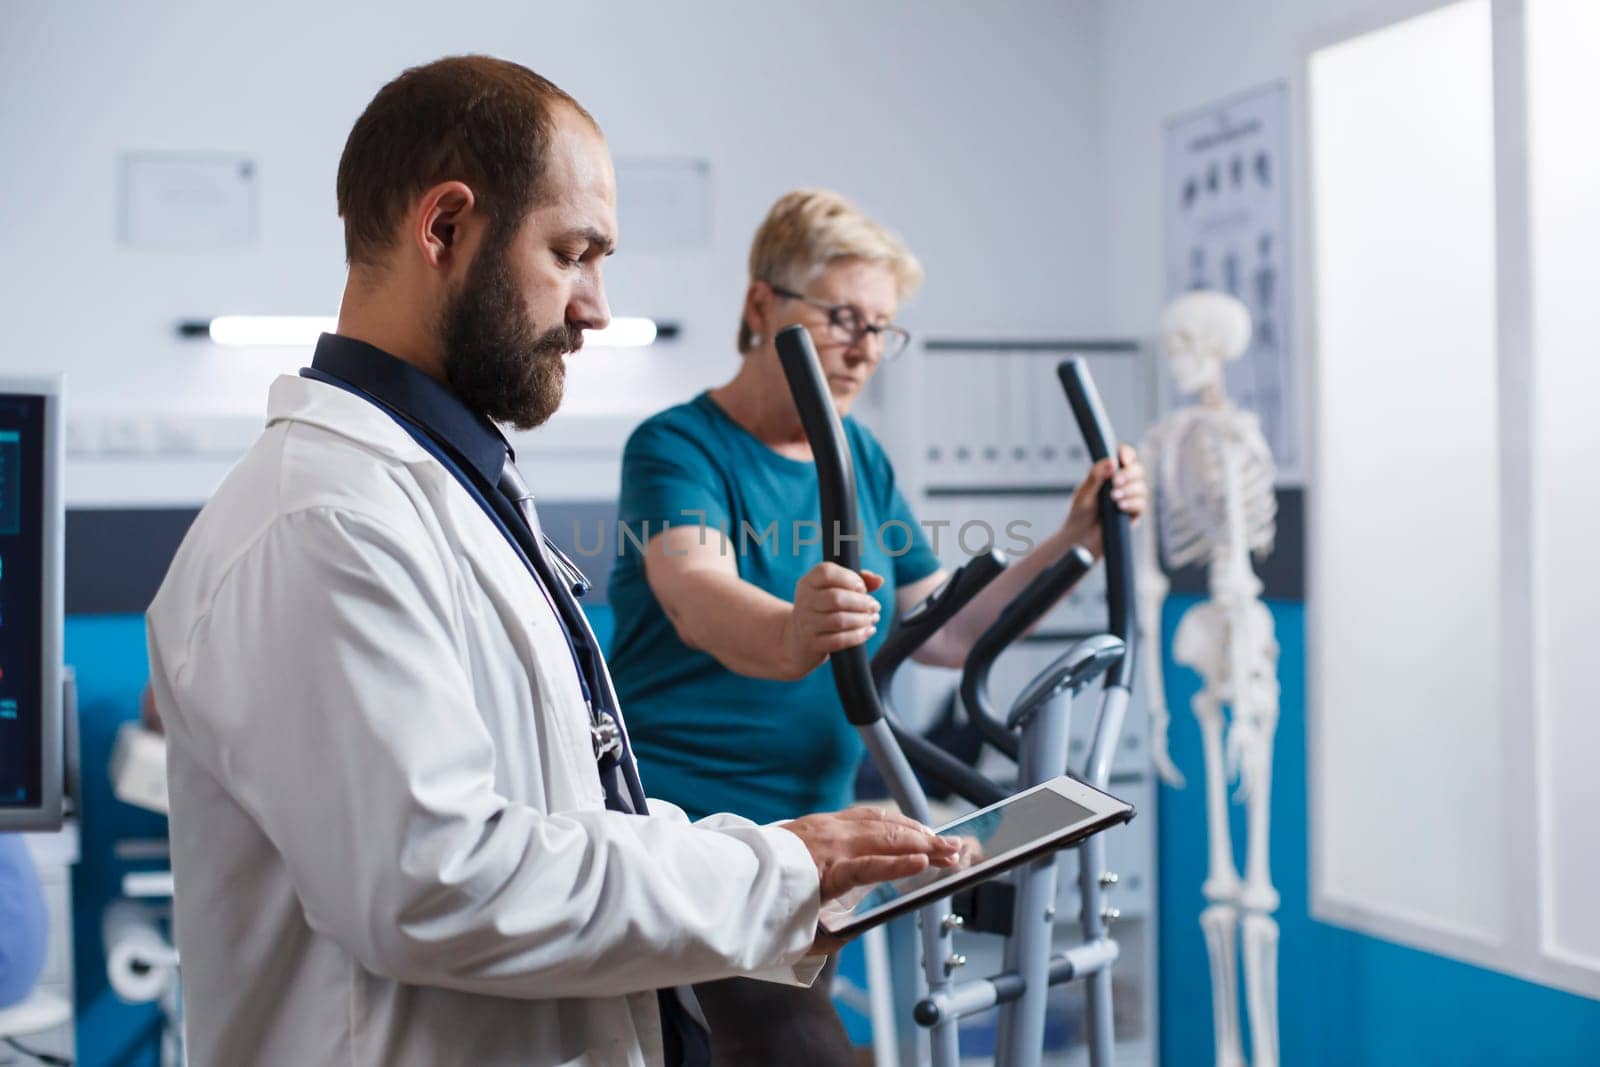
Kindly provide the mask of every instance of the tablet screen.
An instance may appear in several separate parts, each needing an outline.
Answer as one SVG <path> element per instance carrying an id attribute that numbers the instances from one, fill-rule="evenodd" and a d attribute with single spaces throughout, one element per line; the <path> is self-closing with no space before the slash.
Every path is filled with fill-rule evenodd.
<path id="1" fill-rule="evenodd" d="M 930 868 L 916 875 L 873 887 L 849 912 L 851 923 L 863 920 L 874 911 L 892 905 L 904 895 L 936 883 L 957 878 L 974 866 L 1037 845 L 1041 840 L 1095 816 L 1093 811 L 1049 788 L 1040 788 L 1018 796 L 1000 805 L 974 813 L 939 830 L 941 836 L 959 839 L 962 845 L 961 861 L 949 868 Z M 828 925 L 835 926 L 844 915 L 830 915 Z"/>

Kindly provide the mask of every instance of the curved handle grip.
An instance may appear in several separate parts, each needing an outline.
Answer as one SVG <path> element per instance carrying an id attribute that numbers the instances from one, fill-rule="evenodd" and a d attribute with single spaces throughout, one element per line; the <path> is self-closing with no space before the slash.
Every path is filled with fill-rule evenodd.
<path id="1" fill-rule="evenodd" d="M 1098 506 L 1103 539 L 1109 621 L 1107 631 L 1123 640 L 1125 648 L 1123 658 L 1107 672 L 1107 685 L 1131 688 L 1135 656 L 1136 607 L 1130 521 L 1111 497 L 1109 481 L 1100 491 Z M 1117 438 L 1084 361 L 1079 357 L 1061 361 L 1057 369 L 1072 411 L 1093 462 L 1117 456 Z"/>
<path id="2" fill-rule="evenodd" d="M 853 571 L 860 571 L 861 530 L 853 466 L 843 431 L 808 330 L 796 323 L 779 331 L 775 338 L 776 349 L 813 454 L 818 475 L 824 559 Z M 831 654 L 830 660 L 835 682 L 847 719 L 856 726 L 869 726 L 884 717 L 864 645 Z"/>
<path id="3" fill-rule="evenodd" d="M 987 689 L 989 674 L 999 656 L 1038 622 L 1066 592 L 1088 572 L 1094 562 L 1089 553 L 1080 546 L 1073 546 L 1059 559 L 1035 576 L 974 643 L 962 673 L 960 688 L 963 704 L 987 741 L 1013 760 L 1018 756 L 1018 738 L 999 718 L 990 704 Z"/>
<path id="4" fill-rule="evenodd" d="M 880 693 L 886 693 L 895 671 L 928 640 L 1007 567 L 1007 558 L 996 549 L 968 560 L 932 593 L 908 612 L 897 618 L 891 631 L 871 661 L 872 675 Z"/>

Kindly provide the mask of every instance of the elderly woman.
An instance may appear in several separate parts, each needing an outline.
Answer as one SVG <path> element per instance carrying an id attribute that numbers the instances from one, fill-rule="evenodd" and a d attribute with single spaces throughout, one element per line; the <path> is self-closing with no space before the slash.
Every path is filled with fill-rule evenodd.
<path id="1" fill-rule="evenodd" d="M 620 517 L 638 543 L 626 538 L 609 587 L 617 628 L 610 664 L 629 723 L 632 746 L 651 795 L 675 802 L 695 816 L 726 810 L 766 823 L 847 804 L 862 750 L 823 664 L 830 653 L 866 642 L 869 652 L 887 634 L 887 621 L 931 592 L 946 576 L 895 481 L 893 466 L 876 439 L 848 414 L 872 374 L 906 348 L 909 338 L 893 317 L 921 283 L 921 267 L 899 240 L 833 192 L 801 189 L 779 199 L 755 235 L 738 334 L 742 362 L 732 381 L 646 420 L 631 436 L 623 456 Z M 885 533 L 864 538 L 860 574 L 821 561 L 817 479 L 809 447 L 772 341 L 779 330 L 796 322 L 809 329 L 852 450 L 863 529 Z M 826 993 L 734 980 L 700 988 L 719 1063 L 853 1063 Z M 1100 551 L 1095 495 L 1107 477 L 1122 508 L 1136 517 L 1145 505 L 1145 485 L 1131 448 L 1123 448 L 1120 471 L 1106 460 L 1078 488 L 1062 526 L 1011 567 L 920 650 L 920 662 L 957 667 L 1009 598 L 1075 543 Z"/>

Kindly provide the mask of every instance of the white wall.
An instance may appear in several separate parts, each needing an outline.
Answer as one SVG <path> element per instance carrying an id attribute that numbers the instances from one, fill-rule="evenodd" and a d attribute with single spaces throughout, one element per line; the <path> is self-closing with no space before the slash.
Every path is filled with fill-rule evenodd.
<path id="1" fill-rule="evenodd" d="M 304 362 L 302 352 L 220 350 L 173 336 L 177 320 L 226 312 L 331 313 L 343 280 L 341 233 L 334 206 L 334 171 L 349 126 L 378 87 L 405 66 L 454 52 L 489 51 L 529 64 L 571 91 L 598 117 L 618 157 L 701 157 L 712 163 L 714 236 L 710 249 L 683 254 L 627 254 L 627 204 L 621 205 L 623 249 L 608 269 L 614 310 L 680 321 L 684 340 L 601 375 L 574 375 L 578 388 L 615 388 L 637 407 L 658 407 L 728 375 L 734 366 L 733 339 L 749 236 L 774 196 L 800 183 L 841 188 L 904 235 L 928 267 L 928 285 L 903 318 L 923 333 L 1099 333 L 1108 284 L 1096 261 L 1105 231 L 1097 164 L 1096 8 L 1087 0 L 958 5 L 823 0 L 801 6 L 735 2 L 501 3 L 349 5 L 297 0 L 247 5 L 6 1 L 0 17 L 0 231 L 0 290 L 9 297 L 0 335 L 0 369 L 66 370 L 76 412 L 258 414 L 269 379 Z M 116 242 L 119 157 L 129 149 L 252 153 L 262 166 L 260 246 L 229 255 L 132 251 Z"/>
<path id="2" fill-rule="evenodd" d="M 1308 525 L 1307 696 L 1313 907 L 1319 916 L 1387 933 L 1390 923 L 1494 956 L 1506 936 L 1505 886 L 1481 872 L 1506 869 L 1506 808 L 1483 799 L 1500 795 L 1507 761 L 1501 687 L 1507 624 L 1501 592 L 1502 498 L 1483 489 L 1500 481 L 1499 377 L 1491 10 L 1489 0 L 1461 1 L 1318 51 L 1310 60 L 1308 133 L 1312 154 L 1316 316 L 1315 481 Z M 1397 464 L 1428 472 L 1426 502 L 1419 502 L 1413 479 L 1388 476 Z"/>
<path id="3" fill-rule="evenodd" d="M 1251 88 L 1278 81 L 1289 83 L 1291 130 L 1299 125 L 1303 104 L 1300 68 L 1303 48 L 1353 22 L 1365 23 L 1388 9 L 1405 14 L 1417 10 L 1416 0 L 1234 0 L 1223 3 L 1194 3 L 1189 0 L 1116 0 L 1102 4 L 1100 50 L 1103 144 L 1102 167 L 1109 227 L 1107 261 L 1111 328 L 1124 334 L 1151 339 L 1166 296 L 1163 260 L 1163 125 L 1170 119 Z M 1291 165 L 1298 185 L 1305 161 L 1291 138 Z M 1304 233 L 1302 220 L 1296 219 L 1292 234 Z"/>
<path id="4" fill-rule="evenodd" d="M 1600 367 L 1595 358 L 1593 307 L 1600 274 L 1594 250 L 1600 239 L 1600 207 L 1593 194 L 1600 181 L 1600 148 L 1592 134 L 1592 105 L 1600 91 L 1600 73 L 1593 61 L 1592 43 L 1600 29 L 1600 9 L 1590 0 L 1531 0 L 1528 6 L 1529 138 L 1534 366 L 1533 444 L 1535 457 L 1533 536 L 1536 551 L 1534 636 L 1538 643 L 1534 689 L 1542 884 L 1540 948 L 1547 955 L 1600 976 L 1600 917 L 1593 905 L 1600 878 L 1600 852 L 1594 848 L 1592 813 L 1600 809 L 1600 779 L 1593 770 L 1600 743 L 1592 669 L 1595 603 L 1600 602 L 1600 568 L 1594 553 L 1600 534 L 1600 505 L 1592 490 L 1600 437 L 1594 399 L 1600 394 Z"/>

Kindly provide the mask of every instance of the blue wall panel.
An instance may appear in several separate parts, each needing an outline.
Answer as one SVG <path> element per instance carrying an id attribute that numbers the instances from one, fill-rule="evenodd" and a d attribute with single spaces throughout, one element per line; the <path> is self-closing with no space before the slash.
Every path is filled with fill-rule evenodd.
<path id="1" fill-rule="evenodd" d="M 121 876 L 129 870 L 161 868 L 159 863 L 125 863 L 114 858 L 115 842 L 124 838 L 165 838 L 166 819 L 118 801 L 111 792 L 108 769 L 116 731 L 122 723 L 138 717 L 138 700 L 149 675 L 142 615 L 69 616 L 65 628 L 65 660 L 77 670 L 82 777 L 80 821 L 81 861 L 73 873 L 75 962 L 78 1062 L 83 1067 L 156 1067 L 158 1061 L 159 1011 L 152 1005 L 126 1005 L 117 998 L 107 982 L 100 920 L 108 904 L 120 895 Z"/>
<path id="2" fill-rule="evenodd" d="M 1305 707 L 1305 620 L 1303 603 L 1271 602 L 1281 648 L 1282 701 L 1273 777 L 1272 870 L 1279 891 L 1281 1060 L 1291 1067 L 1400 1067 L 1600 1064 L 1600 1003 L 1313 920 L 1309 911 Z M 1213 1063 L 1208 959 L 1199 925 L 1207 852 L 1199 731 L 1188 705 L 1200 682 L 1193 672 L 1174 663 L 1168 654 L 1164 666 L 1172 715 L 1171 751 L 1190 784 L 1182 791 L 1163 787 L 1160 800 L 1161 1044 L 1163 1067 L 1197 1067 Z M 1170 649 L 1178 619 L 1197 599 L 1174 597 L 1164 613 L 1165 648 Z M 1244 837 L 1243 808 L 1234 807 L 1234 848 L 1242 866 Z"/>

